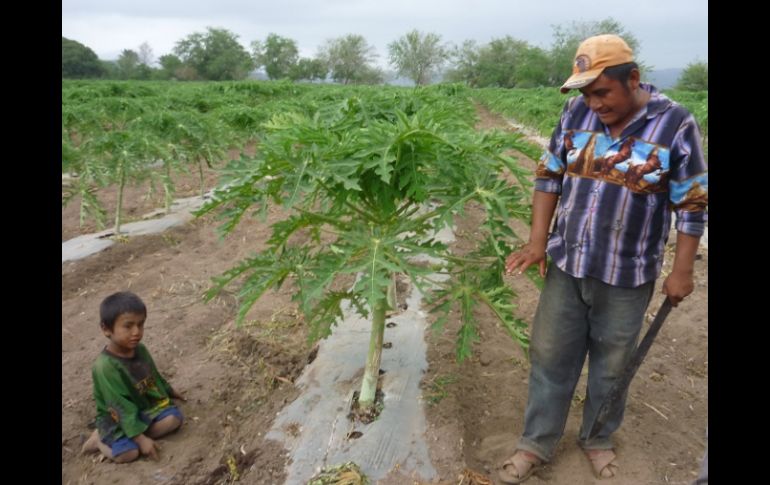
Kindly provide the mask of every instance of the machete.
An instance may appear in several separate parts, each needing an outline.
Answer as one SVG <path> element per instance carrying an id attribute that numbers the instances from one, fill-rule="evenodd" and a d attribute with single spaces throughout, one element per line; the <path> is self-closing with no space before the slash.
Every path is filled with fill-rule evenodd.
<path id="1" fill-rule="evenodd" d="M 665 319 L 673 307 L 668 297 L 666 297 L 656 315 L 647 332 L 638 346 L 622 374 L 614 384 L 602 403 L 599 409 L 595 420 L 588 434 L 587 441 L 596 436 L 608 419 L 611 414 L 616 408 L 643 360 L 652 344 Z"/>

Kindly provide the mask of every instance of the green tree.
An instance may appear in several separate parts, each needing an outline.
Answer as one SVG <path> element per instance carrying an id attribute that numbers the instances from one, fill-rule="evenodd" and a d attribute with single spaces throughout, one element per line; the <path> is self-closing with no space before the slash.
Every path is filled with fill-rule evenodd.
<path id="1" fill-rule="evenodd" d="M 135 51 L 128 49 L 124 49 L 116 61 L 119 77 L 122 79 L 138 79 L 138 68 L 140 64 L 139 56 Z"/>
<path id="2" fill-rule="evenodd" d="M 478 65 L 480 53 L 480 48 L 475 40 L 465 40 L 461 46 L 455 46 L 452 50 L 450 56 L 450 61 L 452 66 L 445 75 L 446 79 L 453 82 L 463 82 L 472 87 L 478 87 Z"/>
<path id="3" fill-rule="evenodd" d="M 62 78 L 94 78 L 101 77 L 105 72 L 103 67 L 94 51 L 82 44 L 76 41 L 62 37 Z"/>
<path id="4" fill-rule="evenodd" d="M 292 80 L 324 80 L 328 73 L 328 68 L 323 59 L 317 59 L 300 58 L 296 64 L 292 68 L 289 72 L 289 78 Z"/>
<path id="5" fill-rule="evenodd" d="M 252 48 L 256 66 L 264 66 L 267 74 L 270 79 L 280 79 L 287 78 L 295 67 L 298 61 L 298 50 L 296 42 L 294 40 L 270 33 L 264 42 L 256 41 L 252 42 Z"/>
<path id="6" fill-rule="evenodd" d="M 554 40 L 550 52 L 551 63 L 549 75 L 549 86 L 559 86 L 572 74 L 572 66 L 577 49 L 582 41 L 591 36 L 603 34 L 614 34 L 623 38 L 632 50 L 637 63 L 643 73 L 651 68 L 639 61 L 640 42 L 633 33 L 629 31 L 618 21 L 609 17 L 598 21 L 574 21 L 567 25 L 560 25 L 552 26 Z"/>
<path id="7" fill-rule="evenodd" d="M 498 39 L 494 39 L 486 45 L 480 47 L 473 41 L 465 41 L 461 47 L 455 48 L 452 55 L 453 63 L 453 69 L 446 74 L 449 81 L 464 82 L 473 87 L 532 87 L 548 85 L 548 72 L 549 60 L 547 52 L 540 48 L 531 46 L 526 42 L 508 36 Z"/>
<path id="8" fill-rule="evenodd" d="M 377 79 L 382 79 L 382 74 L 372 65 L 377 56 L 374 47 L 369 45 L 363 36 L 354 34 L 349 34 L 345 36 L 329 40 L 321 48 L 319 56 L 329 68 L 332 78 L 337 82 L 344 84 L 374 84 Z"/>
<path id="9" fill-rule="evenodd" d="M 99 60 L 102 71 L 102 77 L 106 79 L 119 79 L 120 77 L 119 70 L 116 61 Z"/>
<path id="10" fill-rule="evenodd" d="M 251 57 L 241 44 L 237 40 L 238 36 L 227 30 L 209 27 L 206 33 L 194 33 L 177 42 L 174 52 L 182 61 L 186 67 L 192 68 L 197 76 L 206 80 L 233 80 L 244 79 L 253 68 L 254 64 Z"/>
<path id="11" fill-rule="evenodd" d="M 384 81 L 384 72 L 380 68 L 372 66 L 364 66 L 360 71 L 357 78 L 355 82 L 358 84 L 373 85 L 382 84 Z"/>
<path id="12" fill-rule="evenodd" d="M 478 65 L 479 86 L 484 87 L 489 86 L 511 88 L 516 86 L 516 73 L 518 64 L 523 56 L 523 52 L 528 48 L 528 44 L 524 41 L 514 39 L 510 36 L 500 39 L 494 39 L 480 50 Z"/>
<path id="13" fill-rule="evenodd" d="M 442 66 L 449 56 L 449 50 L 441 44 L 441 36 L 433 33 L 422 34 L 415 29 L 388 45 L 390 63 L 397 69 L 399 75 L 407 76 L 417 85 L 425 85 L 429 83 L 434 72 Z"/>
<path id="14" fill-rule="evenodd" d="M 153 51 L 151 47 L 147 42 L 143 42 L 138 49 L 138 53 L 139 63 L 146 66 L 150 67 L 154 61 L 154 56 Z"/>
<path id="15" fill-rule="evenodd" d="M 688 64 L 678 79 L 675 89 L 691 91 L 699 91 L 708 90 L 708 63 L 700 61 Z"/>
<path id="16" fill-rule="evenodd" d="M 161 65 L 157 75 L 161 79 L 181 79 L 177 72 L 184 67 L 182 60 L 178 57 L 172 54 L 166 54 L 158 58 L 158 63 Z"/>
<path id="17" fill-rule="evenodd" d="M 516 87 L 523 88 L 529 88 L 549 85 L 549 57 L 547 51 L 538 47 L 530 46 L 526 46 L 520 53 L 514 76 L 516 83 Z"/>

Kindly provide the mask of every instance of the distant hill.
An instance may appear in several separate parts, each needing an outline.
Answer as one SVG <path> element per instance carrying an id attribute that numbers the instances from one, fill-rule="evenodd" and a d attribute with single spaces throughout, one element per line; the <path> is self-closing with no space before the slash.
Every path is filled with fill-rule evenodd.
<path id="1" fill-rule="evenodd" d="M 682 68 L 670 68 L 666 69 L 654 70 L 645 75 L 644 81 L 652 84 L 661 89 L 668 89 L 673 88 L 677 81 L 683 70 Z"/>

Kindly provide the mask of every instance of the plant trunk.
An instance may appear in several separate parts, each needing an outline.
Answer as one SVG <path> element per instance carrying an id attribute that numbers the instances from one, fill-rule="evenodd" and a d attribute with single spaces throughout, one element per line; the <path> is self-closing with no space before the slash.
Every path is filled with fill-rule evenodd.
<path id="1" fill-rule="evenodd" d="M 84 224 L 87 213 L 87 199 L 86 201 L 87 194 L 84 186 L 81 185 L 78 189 L 81 197 L 79 219 L 79 227 L 82 228 Z"/>
<path id="2" fill-rule="evenodd" d="M 203 168 L 203 164 L 201 160 L 199 158 L 199 169 L 200 189 L 200 193 L 202 199 L 204 195 L 204 181 Z"/>
<path id="3" fill-rule="evenodd" d="M 368 355 L 358 402 L 361 410 L 370 410 L 374 405 L 381 359 L 383 339 L 385 324 L 385 315 L 387 304 L 386 297 L 376 302 L 372 315 L 373 320 Z"/>
<path id="4" fill-rule="evenodd" d="M 123 196 L 126 178 L 125 168 L 124 164 L 121 164 L 120 169 L 120 176 L 118 197 L 117 204 L 115 222 L 115 234 L 117 237 L 120 233 L 121 216 L 122 208 Z"/>
<path id="5" fill-rule="evenodd" d="M 171 172 L 170 163 L 166 163 L 166 178 L 163 183 L 164 190 L 165 196 L 165 213 L 168 214 L 171 212 L 172 197 L 171 186 Z"/>
<path id="6" fill-rule="evenodd" d="M 387 300 L 388 306 L 390 311 L 395 311 L 397 307 L 397 295 L 396 286 L 397 274 L 392 272 L 391 276 L 391 280 L 388 286 L 387 296 Z"/>

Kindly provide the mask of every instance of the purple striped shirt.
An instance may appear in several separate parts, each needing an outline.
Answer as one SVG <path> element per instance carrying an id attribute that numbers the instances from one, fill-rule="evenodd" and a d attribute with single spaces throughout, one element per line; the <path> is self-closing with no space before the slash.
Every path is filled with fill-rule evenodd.
<path id="1" fill-rule="evenodd" d="M 633 288 L 655 279 L 660 273 L 671 223 L 672 211 L 676 213 L 676 230 L 694 236 L 702 235 L 706 220 L 708 179 L 698 126 L 692 114 L 648 84 L 640 85 L 651 94 L 650 100 L 616 140 L 610 137 L 609 130 L 585 104 L 580 96 L 570 98 L 565 105 L 558 125 L 536 171 L 535 190 L 560 194 L 555 227 L 548 240 L 547 251 L 559 268 L 575 277 L 593 277 L 615 286 Z"/>

